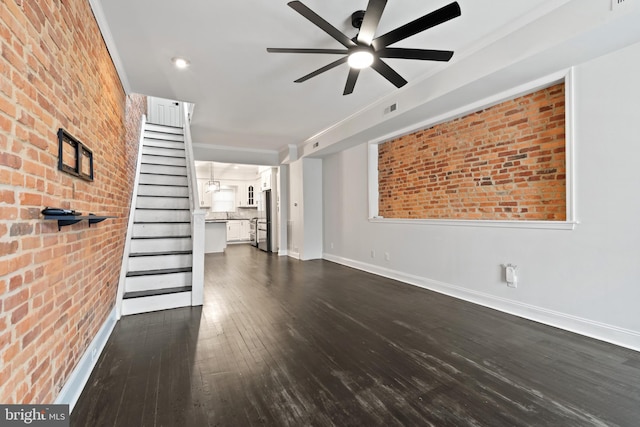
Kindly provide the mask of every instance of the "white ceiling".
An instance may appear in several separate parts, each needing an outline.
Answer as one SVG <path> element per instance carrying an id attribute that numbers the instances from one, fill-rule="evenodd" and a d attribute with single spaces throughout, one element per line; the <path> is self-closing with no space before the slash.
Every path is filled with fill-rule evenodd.
<path id="1" fill-rule="evenodd" d="M 196 171 L 196 175 L 198 178 L 209 179 L 213 175 L 214 179 L 240 179 L 249 180 L 258 178 L 259 167 L 255 165 L 233 164 L 216 162 L 200 161 L 195 161 Z"/>
<path id="2" fill-rule="evenodd" d="M 342 96 L 348 69 L 345 64 L 303 83 L 295 84 L 294 80 L 339 58 L 331 55 L 275 54 L 266 52 L 266 47 L 343 47 L 288 6 L 286 0 L 230 0 L 222 1 L 200 0 L 92 0 L 92 5 L 106 21 L 113 58 L 121 62 L 122 71 L 131 91 L 148 95 L 188 101 L 196 104 L 192 125 L 193 140 L 197 143 L 271 150 L 278 150 L 287 144 L 298 144 L 324 129 L 361 110 L 382 97 L 398 90 L 373 70 L 362 72 L 352 95 Z M 388 63 L 410 82 L 445 68 L 471 52 L 563 4 L 567 0 L 459 0 L 462 16 L 397 43 L 398 47 L 455 50 L 455 55 L 450 63 L 389 59 Z M 447 4 L 450 0 L 390 0 L 387 4 L 377 34 L 382 34 Z M 306 5 L 350 37 L 357 33 L 350 23 L 350 13 L 367 7 L 367 0 L 302 0 Z M 182 55 L 191 61 L 191 67 L 181 72 L 172 66 L 171 58 Z"/>

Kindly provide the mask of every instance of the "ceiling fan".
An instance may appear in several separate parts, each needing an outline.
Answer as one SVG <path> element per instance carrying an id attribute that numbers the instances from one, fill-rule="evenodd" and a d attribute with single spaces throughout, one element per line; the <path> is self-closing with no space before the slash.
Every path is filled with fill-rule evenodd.
<path id="1" fill-rule="evenodd" d="M 352 14 L 352 23 L 354 27 L 359 29 L 357 36 L 351 39 L 299 1 L 290 1 L 288 5 L 343 45 L 346 49 L 286 48 L 267 48 L 268 52 L 275 53 L 337 54 L 345 56 L 294 81 L 300 83 L 347 62 L 350 67 L 343 95 L 352 94 L 361 69 L 371 67 L 394 85 L 399 88 L 408 82 L 381 59 L 384 58 L 394 58 L 437 61 L 449 61 L 453 55 L 454 51 L 398 48 L 388 46 L 457 17 L 462 14 L 458 2 L 453 2 L 443 7 L 380 36 L 374 38 L 379 23 L 386 4 L 388 0 L 369 0 L 367 11 L 357 11 Z"/>

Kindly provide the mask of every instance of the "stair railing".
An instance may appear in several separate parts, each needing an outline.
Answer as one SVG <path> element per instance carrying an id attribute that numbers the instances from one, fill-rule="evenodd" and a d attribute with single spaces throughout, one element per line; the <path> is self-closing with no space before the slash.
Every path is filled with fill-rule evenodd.
<path id="1" fill-rule="evenodd" d="M 189 180 L 189 190 L 190 209 L 192 217 L 191 224 L 192 256 L 192 290 L 191 294 L 192 302 L 192 306 L 203 305 L 204 277 L 204 251 L 205 219 L 206 211 L 199 208 L 200 204 L 195 165 L 190 128 L 191 104 L 185 102 L 182 109 L 184 115 L 183 128 L 188 180 Z"/>

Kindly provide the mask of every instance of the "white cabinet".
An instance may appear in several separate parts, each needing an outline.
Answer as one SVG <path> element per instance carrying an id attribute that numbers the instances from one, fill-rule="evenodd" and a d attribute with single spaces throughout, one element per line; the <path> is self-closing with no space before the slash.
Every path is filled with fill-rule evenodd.
<path id="1" fill-rule="evenodd" d="M 207 208 L 211 207 L 211 192 L 206 192 L 206 183 L 209 181 L 206 179 L 197 179 L 199 198 L 200 208 Z"/>
<path id="2" fill-rule="evenodd" d="M 232 220 L 227 222 L 227 241 L 235 241 L 240 240 L 241 225 L 239 221 Z"/>
<path id="3" fill-rule="evenodd" d="M 260 187 L 261 191 L 271 189 L 271 182 L 272 172 L 271 168 L 269 168 L 261 173 L 261 180 L 260 178 L 261 183 Z"/>
<path id="4" fill-rule="evenodd" d="M 238 186 L 236 201 L 237 199 L 237 205 L 242 207 L 253 206 L 257 205 L 255 185 L 254 181 L 243 181 Z"/>
<path id="5" fill-rule="evenodd" d="M 250 220 L 228 220 L 227 223 L 227 241 L 242 241 L 249 240 L 250 224 Z"/>
<path id="6" fill-rule="evenodd" d="M 240 236 L 241 240 L 249 240 L 250 238 L 250 221 L 248 220 L 247 220 L 238 221 L 241 223 L 240 232 Z"/>

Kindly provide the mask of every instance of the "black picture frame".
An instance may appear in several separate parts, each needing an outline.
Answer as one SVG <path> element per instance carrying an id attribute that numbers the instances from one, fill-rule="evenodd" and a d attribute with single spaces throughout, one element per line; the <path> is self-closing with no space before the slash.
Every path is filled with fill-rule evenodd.
<path id="1" fill-rule="evenodd" d="M 59 144 L 59 153 L 58 169 L 87 181 L 94 181 L 93 154 L 91 150 L 62 128 L 59 128 L 57 135 Z"/>

